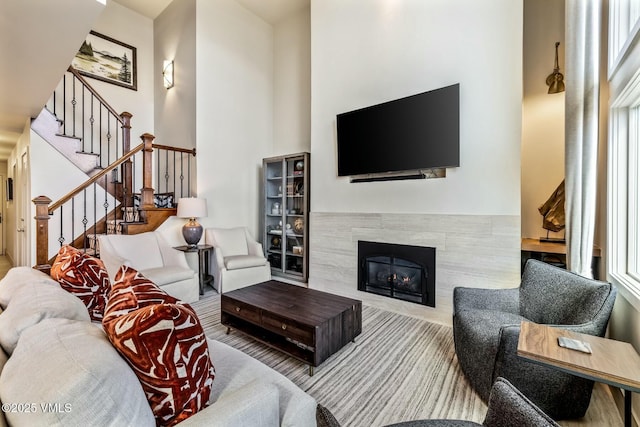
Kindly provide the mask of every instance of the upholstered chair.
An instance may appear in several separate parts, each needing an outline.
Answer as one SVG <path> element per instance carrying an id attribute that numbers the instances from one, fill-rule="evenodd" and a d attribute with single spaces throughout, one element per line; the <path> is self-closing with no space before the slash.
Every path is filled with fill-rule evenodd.
<path id="1" fill-rule="evenodd" d="M 483 424 L 463 420 L 441 419 L 409 421 L 396 424 L 388 427 L 473 427 L 477 426 L 494 427 L 560 427 L 551 418 L 542 411 L 508 381 L 503 378 L 499 377 L 492 386 L 489 399 L 487 412 Z"/>
<path id="2" fill-rule="evenodd" d="M 272 275 L 270 265 L 264 255 L 262 245 L 253 239 L 246 227 L 237 227 L 233 228 L 206 228 L 205 233 L 205 243 L 214 246 L 214 259 L 212 265 L 212 270 L 214 278 L 214 286 L 219 293 L 227 292 L 244 287 L 270 280 Z"/>
<path id="3" fill-rule="evenodd" d="M 484 400 L 488 399 L 492 385 L 497 377 L 503 377 L 509 381 L 547 414 L 555 419 L 579 418 L 585 414 L 589 404 L 593 386 L 593 382 L 527 360 L 516 355 L 521 321 L 529 321 L 596 336 L 604 336 L 617 293 L 617 289 L 608 283 L 592 280 L 536 260 L 527 260 L 519 289 L 501 289 L 455 288 L 453 297 L 454 309 L 453 319 L 455 351 L 461 367 L 472 386 Z"/>
<path id="4" fill-rule="evenodd" d="M 116 273 L 123 264 L 135 269 L 172 296 L 188 303 L 199 300 L 199 283 L 197 273 L 191 269 L 186 259 L 185 253 L 177 250 L 170 246 L 159 232 L 152 231 L 133 235 L 107 234 L 98 237 L 100 257 L 104 263 L 111 281 L 113 281 Z"/>

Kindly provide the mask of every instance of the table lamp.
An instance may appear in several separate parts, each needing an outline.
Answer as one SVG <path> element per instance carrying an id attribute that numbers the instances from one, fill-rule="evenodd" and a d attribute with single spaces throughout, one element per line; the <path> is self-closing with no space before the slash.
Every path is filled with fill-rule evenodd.
<path id="1" fill-rule="evenodd" d="M 182 229 L 183 236 L 188 246 L 195 247 L 202 237 L 203 228 L 196 220 L 196 218 L 207 217 L 207 207 L 205 199 L 189 197 L 190 198 L 182 198 L 178 199 L 177 217 L 189 219 Z"/>

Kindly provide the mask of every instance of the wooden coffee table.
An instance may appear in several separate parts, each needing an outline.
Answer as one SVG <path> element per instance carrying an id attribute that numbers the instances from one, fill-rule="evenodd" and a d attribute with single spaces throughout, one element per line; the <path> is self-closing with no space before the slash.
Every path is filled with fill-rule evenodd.
<path id="1" fill-rule="evenodd" d="M 228 327 L 227 334 L 232 329 L 240 331 L 309 365 L 309 375 L 313 375 L 313 369 L 360 334 L 362 329 L 362 305 L 361 301 L 272 280 L 222 294 L 221 299 L 221 323 Z"/>

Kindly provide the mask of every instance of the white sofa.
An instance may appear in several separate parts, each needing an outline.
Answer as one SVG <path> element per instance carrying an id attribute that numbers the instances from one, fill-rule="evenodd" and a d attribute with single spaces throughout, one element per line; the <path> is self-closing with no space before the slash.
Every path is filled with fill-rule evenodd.
<path id="1" fill-rule="evenodd" d="M 104 264 L 111 281 L 113 281 L 116 273 L 121 265 L 127 265 L 137 270 L 172 296 L 188 303 L 199 300 L 199 285 L 197 273 L 190 268 L 186 260 L 185 253 L 175 249 L 169 245 L 159 232 L 152 231 L 133 235 L 107 234 L 98 236 L 100 257 Z"/>
<path id="2" fill-rule="evenodd" d="M 12 268 L 0 284 L 0 343 L 5 351 L 0 351 L 0 398 L 3 410 L 0 416 L 0 425 L 27 426 L 156 426 L 155 421 L 140 383 L 132 370 L 111 344 L 99 324 L 90 322 L 85 306 L 78 298 L 66 292 L 49 276 L 27 267 Z M 208 339 L 209 350 L 216 371 L 209 406 L 179 424 L 186 426 L 316 426 L 316 401 L 284 376 L 249 356 L 220 342 Z"/>
<path id="3" fill-rule="evenodd" d="M 212 269 L 214 277 L 214 286 L 219 293 L 227 292 L 244 287 L 270 280 L 271 276 L 271 267 L 264 254 L 262 245 L 253 239 L 245 227 L 237 227 L 233 228 L 206 228 L 205 233 L 205 242 L 214 247 L 214 259 L 212 265 Z"/>

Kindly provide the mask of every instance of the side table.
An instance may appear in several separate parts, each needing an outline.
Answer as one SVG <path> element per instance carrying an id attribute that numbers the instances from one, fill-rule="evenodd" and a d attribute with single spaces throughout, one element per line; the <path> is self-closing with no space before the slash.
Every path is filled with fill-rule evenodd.
<path id="1" fill-rule="evenodd" d="M 198 254 L 199 279 L 200 295 L 204 295 L 204 285 L 209 284 L 213 285 L 214 278 L 210 273 L 209 264 L 209 260 L 213 249 L 212 245 L 202 244 L 204 245 L 189 246 L 187 245 L 177 246 L 173 248 L 186 253 L 193 253 L 197 252 Z"/>
<path id="2" fill-rule="evenodd" d="M 631 414 L 632 392 L 640 392 L 640 357 L 631 344 L 624 342 L 578 333 L 563 329 L 527 322 L 522 322 L 517 351 L 518 355 L 535 362 L 584 378 L 618 387 L 624 390 L 624 420 L 625 426 L 631 426 Z M 592 353 L 585 353 L 558 346 L 558 337 L 565 337 L 585 342 L 591 346 Z"/>
<path id="3" fill-rule="evenodd" d="M 552 264 L 566 269 L 566 257 L 567 249 L 565 243 L 553 242 L 542 242 L 538 239 L 524 238 L 521 241 L 521 274 L 524 270 L 524 266 L 527 260 L 531 258 Z M 601 248 L 594 244 L 592 255 L 592 267 L 594 278 L 599 280 L 599 263 L 601 255 Z"/>

